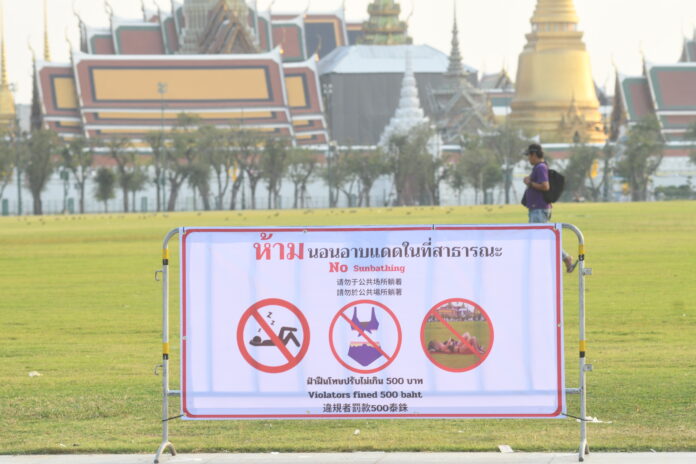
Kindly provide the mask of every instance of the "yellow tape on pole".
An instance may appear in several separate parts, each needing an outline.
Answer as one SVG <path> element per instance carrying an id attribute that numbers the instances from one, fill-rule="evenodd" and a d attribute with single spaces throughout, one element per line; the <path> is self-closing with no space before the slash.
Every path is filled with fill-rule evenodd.
<path id="1" fill-rule="evenodd" d="M 165 355 L 169 355 L 170 349 L 170 345 L 167 341 L 167 343 L 163 343 L 163 354 Z"/>
<path id="2" fill-rule="evenodd" d="M 578 255 L 585 255 L 585 248 L 584 244 L 580 244 L 579 247 Z"/>
<path id="3" fill-rule="evenodd" d="M 169 252 L 168 248 L 164 248 L 162 252 L 162 259 L 169 259 Z"/>
<path id="4" fill-rule="evenodd" d="M 586 342 L 585 340 L 581 340 L 579 346 L 579 351 L 584 352 L 586 351 Z"/>

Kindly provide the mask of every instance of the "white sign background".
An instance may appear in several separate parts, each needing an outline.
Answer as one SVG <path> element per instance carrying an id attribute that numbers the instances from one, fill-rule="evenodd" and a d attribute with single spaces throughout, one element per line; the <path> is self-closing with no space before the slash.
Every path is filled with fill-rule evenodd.
<path id="1" fill-rule="evenodd" d="M 562 304 L 561 229 L 557 224 L 476 226 L 414 226 L 247 228 L 183 228 L 180 237 L 182 254 L 181 267 L 182 413 L 186 419 L 310 418 L 559 417 L 565 413 Z M 487 352 L 476 365 L 465 371 L 447 370 L 433 362 L 420 335 L 430 311 L 446 300 L 467 301 L 483 309 L 493 327 Z M 373 307 L 380 328 L 363 334 L 377 339 L 385 355 L 362 367 L 344 355 L 359 334 L 349 322 L 355 309 L 360 323 L 370 322 Z M 355 257 L 371 251 L 380 250 L 380 257 Z M 397 257 L 381 257 L 384 247 Z M 392 313 L 398 323 L 389 320 L 384 306 Z M 460 257 L 446 255 L 458 248 Z M 413 257 L 416 250 L 427 257 Z"/>

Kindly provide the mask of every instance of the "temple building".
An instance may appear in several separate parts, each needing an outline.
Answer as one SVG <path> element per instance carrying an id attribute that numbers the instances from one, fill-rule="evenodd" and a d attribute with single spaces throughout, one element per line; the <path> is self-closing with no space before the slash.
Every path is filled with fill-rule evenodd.
<path id="1" fill-rule="evenodd" d="M 427 97 L 432 89 L 442 88 L 445 82 L 444 74 L 448 67 L 448 56 L 441 52 L 427 45 L 357 45 L 346 47 L 339 47 L 319 62 L 319 74 L 327 110 L 327 118 L 332 139 L 341 145 L 356 145 L 367 146 L 376 145 L 399 104 L 401 86 L 406 69 L 406 55 L 409 54 L 421 104 L 426 116 L 433 116 L 434 110 L 431 99 Z"/>
<path id="2" fill-rule="evenodd" d="M 606 137 L 590 66 L 590 59 L 582 39 L 583 33 L 578 30 L 578 18 L 573 0 L 537 0 L 536 8 L 531 19 L 532 31 L 527 36 L 527 44 L 519 57 L 515 95 L 511 103 L 510 119 L 532 135 L 540 135 L 542 142 L 567 143 L 581 141 L 592 143 L 604 142 Z"/>
<path id="3" fill-rule="evenodd" d="M 186 112 L 218 126 L 242 126 L 272 134 L 291 137 L 300 145 L 320 145 L 329 142 L 317 70 L 317 59 L 348 43 L 348 34 L 343 12 L 313 14 L 304 12 L 287 14 L 257 11 L 243 0 L 184 0 L 183 5 L 172 2 L 170 11 L 149 11 L 144 8 L 142 19 L 119 18 L 110 11 L 109 28 L 93 28 L 80 21 L 80 50 L 72 50 L 70 63 L 56 63 L 46 59 L 36 63 L 42 123 L 67 138 L 82 134 L 89 137 L 118 136 L 142 139 L 148 132 L 172 128 L 181 112 Z"/>
<path id="4" fill-rule="evenodd" d="M 475 87 L 476 79 L 472 79 L 471 73 L 463 67 L 458 35 L 458 30 L 455 9 L 452 34 L 452 43 L 448 67 L 444 75 L 444 82 L 439 88 L 430 88 L 428 93 L 433 109 L 433 116 L 439 135 L 445 143 L 459 144 L 463 134 L 473 134 L 489 128 L 494 122 L 494 116 L 491 101 L 483 91 Z"/>
<path id="5" fill-rule="evenodd" d="M 395 0 L 375 0 L 368 6 L 369 20 L 363 23 L 362 28 L 362 35 L 359 41 L 360 44 L 379 45 L 400 45 L 411 44 L 412 40 L 407 33 L 408 26 L 406 22 L 400 20 L 399 17 L 401 10 L 400 6 Z"/>
<path id="6" fill-rule="evenodd" d="M 6 52 L 5 36 L 4 13 L 0 4 L 0 93 L 0 131 L 6 130 L 14 126 L 17 118 L 14 98 L 9 84 L 7 75 Z"/>
<path id="7" fill-rule="evenodd" d="M 497 73 L 484 74 L 480 77 L 478 88 L 485 94 L 488 99 L 490 107 L 493 112 L 494 120 L 496 124 L 501 124 L 505 122 L 510 113 L 510 107 L 515 94 L 515 86 L 513 81 L 504 67 Z"/>
<path id="8" fill-rule="evenodd" d="M 180 4 L 172 1 L 169 11 L 143 9 L 141 18 L 119 18 L 108 7 L 109 27 L 94 29 L 80 20 L 80 49 L 71 51 L 69 63 L 56 63 L 47 58 L 36 62 L 39 108 L 37 120 L 66 138 L 78 136 L 97 137 L 123 136 L 141 142 L 147 133 L 171 129 L 183 111 L 217 126 L 240 126 L 291 138 L 299 145 L 323 146 L 333 139 L 340 144 L 375 145 L 397 106 L 406 54 L 409 50 L 423 109 L 447 143 L 457 143 L 461 133 L 478 131 L 495 121 L 492 102 L 510 102 L 499 96 L 510 92 L 504 79 L 497 87 L 484 91 L 478 89 L 478 72 L 463 64 L 454 21 L 451 57 L 427 45 L 413 46 L 397 0 L 374 0 L 367 8 L 369 19 L 361 23 L 346 23 L 344 9 L 324 13 L 261 11 L 245 0 L 185 0 Z"/>
<path id="9" fill-rule="evenodd" d="M 643 74 L 638 76 L 627 76 L 617 70 L 617 76 L 615 94 L 615 102 L 612 114 L 612 139 L 616 139 L 621 135 L 622 129 L 648 117 L 657 117 L 665 141 L 677 143 L 684 140 L 684 136 L 688 129 L 696 123 L 696 30 L 692 39 L 685 39 L 680 63 L 664 64 L 653 63 L 643 60 Z"/>

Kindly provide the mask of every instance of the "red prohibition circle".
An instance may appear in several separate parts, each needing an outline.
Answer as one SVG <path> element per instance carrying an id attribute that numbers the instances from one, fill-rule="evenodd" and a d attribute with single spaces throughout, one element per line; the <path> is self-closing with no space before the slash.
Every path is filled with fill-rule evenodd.
<path id="1" fill-rule="evenodd" d="M 490 353 L 494 342 L 494 332 L 492 323 L 490 317 L 482 307 L 473 301 L 461 298 L 451 298 L 442 301 L 433 306 L 424 317 L 421 328 L 421 344 L 424 352 L 430 361 L 438 367 L 449 372 L 465 372 L 474 369 L 484 362 Z M 433 358 L 426 344 L 425 335 L 426 324 L 431 315 L 435 313 L 437 309 L 451 302 L 458 302 L 471 305 L 481 313 L 485 319 L 489 332 L 489 342 L 485 353 L 479 356 L 479 360 L 475 363 L 461 368 L 454 368 L 444 365 Z M 459 336 L 446 322 L 441 321 L 454 335 Z"/>
<path id="2" fill-rule="evenodd" d="M 377 372 L 384 369 L 394 361 L 399 353 L 402 341 L 402 333 L 400 325 L 394 313 L 386 306 L 376 301 L 370 300 L 358 300 L 347 304 L 338 311 L 331 322 L 329 330 L 329 345 L 334 356 L 341 365 L 354 372 L 361 374 L 368 374 Z M 337 352 L 334 345 L 333 334 L 334 328 L 337 322 L 345 310 L 357 304 L 368 304 L 377 306 L 387 312 L 394 322 L 397 330 L 397 346 L 392 356 L 387 358 L 387 362 L 373 369 L 361 369 L 351 366 L 342 359 Z"/>
<path id="3" fill-rule="evenodd" d="M 240 352 L 246 361 L 253 367 L 264 372 L 271 373 L 277 373 L 284 372 L 293 368 L 301 361 L 307 352 L 310 340 L 310 334 L 308 322 L 303 314 L 296 306 L 289 302 L 278 298 L 268 298 L 255 303 L 246 310 L 240 319 L 237 329 L 237 341 Z M 289 359 L 287 363 L 276 366 L 268 366 L 259 362 L 254 358 L 249 353 L 244 342 L 244 329 L 250 317 L 254 317 L 262 307 L 274 305 L 282 307 L 292 312 L 299 320 L 302 326 L 303 336 L 302 344 L 300 349 L 296 356 L 292 356 L 288 351 L 284 352 L 282 348 L 278 347 L 286 358 Z M 278 337 L 272 333 L 267 333 L 273 339 Z"/>

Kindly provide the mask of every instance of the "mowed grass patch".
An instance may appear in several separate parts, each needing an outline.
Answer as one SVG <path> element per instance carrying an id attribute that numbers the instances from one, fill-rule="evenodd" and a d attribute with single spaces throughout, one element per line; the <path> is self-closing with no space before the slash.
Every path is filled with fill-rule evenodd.
<path id="1" fill-rule="evenodd" d="M 393 208 L 150 214 L 0 218 L 0 453 L 154 452 L 160 441 L 161 380 L 152 373 L 161 356 L 161 285 L 154 280 L 154 271 L 160 268 L 162 238 L 170 229 L 180 226 L 245 226 L 469 223 L 526 223 L 524 208 L 512 206 Z M 588 413 L 612 424 L 589 424 L 590 446 L 597 450 L 696 450 L 696 288 L 694 284 L 696 256 L 696 202 L 613 204 L 558 204 L 553 220 L 575 224 L 584 232 L 587 244 L 587 265 L 595 271 L 587 280 L 588 361 L 596 367 L 588 376 Z M 180 451 L 496 450 L 503 443 L 520 450 L 573 450 L 578 444 L 578 423 L 567 420 L 402 420 L 170 422 L 171 438 Z M 566 362 L 568 387 L 577 387 L 577 274 L 565 277 Z M 175 240 L 172 249 L 172 336 L 178 333 L 178 254 Z M 577 240 L 566 230 L 563 247 L 576 256 Z M 178 347 L 174 343 L 172 388 L 178 386 Z M 569 414 L 577 411 L 577 397 L 569 396 Z M 179 414 L 175 404 L 170 415 Z M 42 375 L 30 378 L 32 370 Z"/>

